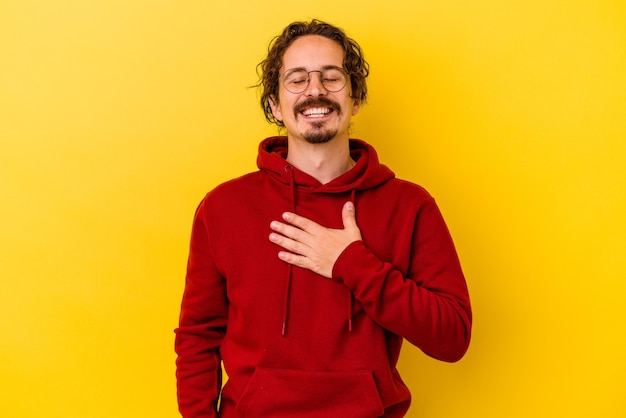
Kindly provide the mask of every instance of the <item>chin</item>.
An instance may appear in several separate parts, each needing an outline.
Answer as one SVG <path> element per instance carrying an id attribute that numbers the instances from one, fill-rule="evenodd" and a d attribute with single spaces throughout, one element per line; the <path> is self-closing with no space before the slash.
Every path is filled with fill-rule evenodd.
<path id="1" fill-rule="evenodd" d="M 313 144 L 320 144 L 329 142 L 334 138 L 334 134 L 333 136 L 329 135 L 305 135 L 304 138 L 308 143 Z"/>
<path id="2" fill-rule="evenodd" d="M 324 144 L 331 141 L 336 135 L 337 137 L 337 132 L 317 132 L 311 133 L 308 132 L 304 134 L 304 140 L 310 144 Z"/>
<path id="3" fill-rule="evenodd" d="M 315 144 L 320 144 L 329 142 L 338 134 L 338 130 L 333 129 L 327 130 L 318 129 L 314 129 L 309 131 L 304 132 L 303 137 L 308 143 Z"/>

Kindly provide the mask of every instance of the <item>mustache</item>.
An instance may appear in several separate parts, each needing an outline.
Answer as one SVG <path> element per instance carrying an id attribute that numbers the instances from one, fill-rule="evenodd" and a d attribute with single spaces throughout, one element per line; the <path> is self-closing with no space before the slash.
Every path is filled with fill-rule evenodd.
<path id="1" fill-rule="evenodd" d="M 298 113 L 306 108 L 311 107 L 328 107 L 340 113 L 341 109 L 339 104 L 327 98 L 322 96 L 317 98 L 309 98 L 294 107 L 294 112 Z"/>

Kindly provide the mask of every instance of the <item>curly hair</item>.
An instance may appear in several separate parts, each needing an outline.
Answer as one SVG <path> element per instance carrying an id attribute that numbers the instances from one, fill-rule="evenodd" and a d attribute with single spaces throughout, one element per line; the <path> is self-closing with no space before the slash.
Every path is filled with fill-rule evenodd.
<path id="1" fill-rule="evenodd" d="M 345 53 L 343 65 L 350 79 L 352 98 L 362 103 L 366 103 L 367 91 L 366 78 L 369 73 L 369 65 L 365 60 L 361 49 L 357 42 L 347 36 L 342 29 L 314 18 L 309 22 L 294 22 L 287 26 L 280 35 L 276 36 L 269 44 L 267 57 L 257 65 L 257 72 L 259 79 L 257 86 L 261 88 L 261 95 L 260 102 L 267 121 L 282 127 L 283 123 L 274 117 L 270 104 L 271 97 L 278 98 L 279 78 L 279 72 L 282 65 L 283 56 L 286 50 L 297 38 L 308 35 L 320 35 L 335 41 L 342 47 Z"/>

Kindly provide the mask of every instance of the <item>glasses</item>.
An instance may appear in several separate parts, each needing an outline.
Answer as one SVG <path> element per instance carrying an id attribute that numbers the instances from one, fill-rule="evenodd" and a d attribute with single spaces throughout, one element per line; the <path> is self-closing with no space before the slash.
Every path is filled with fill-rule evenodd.
<path id="1" fill-rule="evenodd" d="M 337 92 L 341 90 L 346 86 L 348 78 L 346 71 L 343 68 L 331 66 L 333 67 L 327 67 L 321 70 L 315 70 L 307 71 L 302 68 L 291 68 L 278 76 L 283 78 L 283 85 L 290 93 L 297 94 L 304 92 L 309 85 L 311 73 L 320 73 L 320 80 L 324 88 L 329 92 Z"/>

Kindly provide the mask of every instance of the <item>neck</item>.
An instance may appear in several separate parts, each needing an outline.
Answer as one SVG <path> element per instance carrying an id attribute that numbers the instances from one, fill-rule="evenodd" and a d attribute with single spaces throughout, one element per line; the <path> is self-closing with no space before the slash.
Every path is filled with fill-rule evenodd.
<path id="1" fill-rule="evenodd" d="M 317 179 L 320 183 L 325 184 L 340 176 L 351 169 L 355 164 L 350 155 L 349 144 L 347 138 L 343 140 L 336 138 L 326 143 L 318 144 L 311 144 L 307 142 L 288 139 L 288 152 L 287 161 L 295 167 Z"/>

